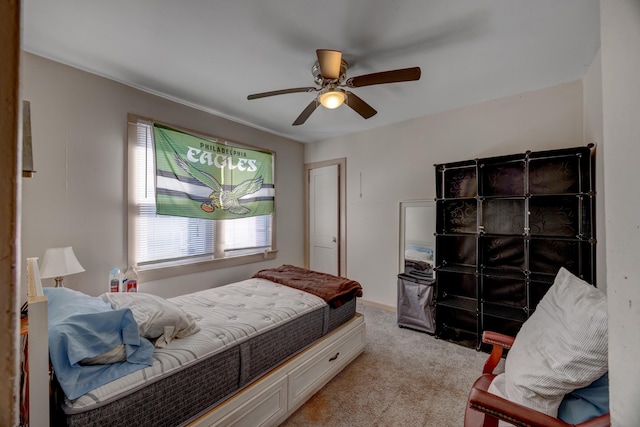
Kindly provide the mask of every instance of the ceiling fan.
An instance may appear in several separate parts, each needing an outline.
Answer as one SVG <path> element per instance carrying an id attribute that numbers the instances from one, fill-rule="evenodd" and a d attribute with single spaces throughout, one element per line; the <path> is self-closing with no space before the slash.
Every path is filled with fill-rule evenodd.
<path id="1" fill-rule="evenodd" d="M 378 112 L 354 93 L 340 88 L 354 88 L 382 84 L 419 80 L 421 75 L 420 67 L 414 67 L 374 73 L 354 77 L 346 78 L 346 73 L 348 66 L 347 62 L 342 58 L 342 53 L 336 50 L 318 49 L 316 52 L 318 60 L 311 69 L 316 83 L 319 87 L 300 87 L 253 94 L 249 95 L 246 99 L 250 100 L 284 94 L 304 92 L 320 92 L 301 113 L 293 123 L 294 126 L 303 124 L 320 104 L 329 109 L 335 109 L 344 103 L 366 119 L 370 118 Z"/>

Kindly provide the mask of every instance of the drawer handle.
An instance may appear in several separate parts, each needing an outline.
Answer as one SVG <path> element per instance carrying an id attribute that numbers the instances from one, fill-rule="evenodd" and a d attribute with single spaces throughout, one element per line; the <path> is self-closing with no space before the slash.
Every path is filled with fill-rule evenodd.
<path id="1" fill-rule="evenodd" d="M 339 352 L 334 355 L 336 356 L 334 356 L 329 359 L 329 362 L 331 362 L 337 359 L 340 353 Z"/>

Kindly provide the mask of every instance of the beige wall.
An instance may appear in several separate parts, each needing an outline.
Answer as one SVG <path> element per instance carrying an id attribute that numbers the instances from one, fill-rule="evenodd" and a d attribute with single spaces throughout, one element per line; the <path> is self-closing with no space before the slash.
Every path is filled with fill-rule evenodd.
<path id="1" fill-rule="evenodd" d="M 141 284 L 141 290 L 167 297 L 194 291 L 247 278 L 259 269 L 286 263 L 303 265 L 303 193 L 303 144 L 264 132 L 146 93 L 118 83 L 29 54 L 24 54 L 23 78 L 24 98 L 31 101 L 34 164 L 37 171 L 34 178 L 25 181 L 23 188 L 22 243 L 23 265 L 28 257 L 43 257 L 46 248 L 71 245 L 86 272 L 66 277 L 65 284 L 69 287 L 95 296 L 106 291 L 109 267 L 126 268 L 126 142 L 127 114 L 131 113 L 276 151 L 277 209 L 277 244 L 280 252 L 275 260 Z M 44 286 L 52 286 L 53 279 L 43 279 Z"/>
<path id="2" fill-rule="evenodd" d="M 640 49 L 640 0 L 601 0 L 601 42 L 603 123 L 605 170 L 604 186 L 606 194 L 605 216 L 606 222 L 606 249 L 609 317 L 609 354 L 612 426 L 640 426 L 640 366 L 637 361 L 640 350 L 640 265 L 638 261 L 638 244 L 640 240 L 640 200 L 635 194 L 640 176 L 638 162 L 640 158 Z"/>
<path id="3" fill-rule="evenodd" d="M 342 157 L 347 157 L 347 276 L 361 282 L 364 288 L 364 298 L 377 303 L 392 306 L 396 306 L 396 282 L 399 236 L 398 201 L 414 199 L 433 199 L 435 195 L 435 175 L 434 164 L 521 152 L 586 145 L 583 136 L 583 89 L 581 80 L 516 96 L 496 100 L 447 112 L 305 146 L 305 162 L 313 162 Z"/>

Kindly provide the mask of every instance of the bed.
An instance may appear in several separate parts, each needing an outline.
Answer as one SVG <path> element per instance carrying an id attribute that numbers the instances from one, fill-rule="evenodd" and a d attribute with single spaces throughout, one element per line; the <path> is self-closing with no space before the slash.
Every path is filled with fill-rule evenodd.
<path id="1" fill-rule="evenodd" d="M 129 372 L 118 377 L 110 371 L 121 365 L 130 365 L 127 360 L 109 363 L 93 360 L 108 353 L 99 348 L 89 357 L 85 354 L 74 356 L 83 360 L 73 364 L 72 382 L 59 376 L 68 375 L 69 361 L 61 364 L 53 359 L 61 335 L 49 325 L 50 354 L 55 375 L 53 424 L 75 426 L 137 425 L 144 426 L 276 425 L 283 421 L 335 375 L 362 352 L 365 340 L 365 319 L 356 312 L 356 297 L 362 295 L 362 287 L 355 281 L 286 265 L 256 273 L 251 279 L 165 300 L 147 295 L 106 294 L 98 298 L 108 303 L 114 311 L 133 312 L 142 335 L 148 322 L 139 318 L 139 298 L 150 298 L 176 308 L 185 315 L 157 338 L 147 340 L 143 335 L 138 346 L 124 343 L 126 356 L 145 366 L 128 367 Z M 49 320 L 55 319 L 56 290 L 51 288 L 46 292 L 49 299 Z M 153 348 L 149 365 L 140 361 L 149 349 L 146 340 Z M 94 388 L 96 379 L 107 375 L 108 381 Z M 68 308 L 70 295 L 68 291 L 60 301 Z M 127 316 L 122 316 L 119 323 L 128 324 Z M 64 321 L 65 329 L 72 322 Z"/>

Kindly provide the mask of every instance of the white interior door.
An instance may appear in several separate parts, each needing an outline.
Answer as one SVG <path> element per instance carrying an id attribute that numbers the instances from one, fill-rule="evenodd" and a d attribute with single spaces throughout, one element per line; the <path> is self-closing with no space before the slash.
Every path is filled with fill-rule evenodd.
<path id="1" fill-rule="evenodd" d="M 340 276 L 339 263 L 339 173 L 338 165 L 331 165 L 309 170 L 309 263 L 310 269 Z"/>

